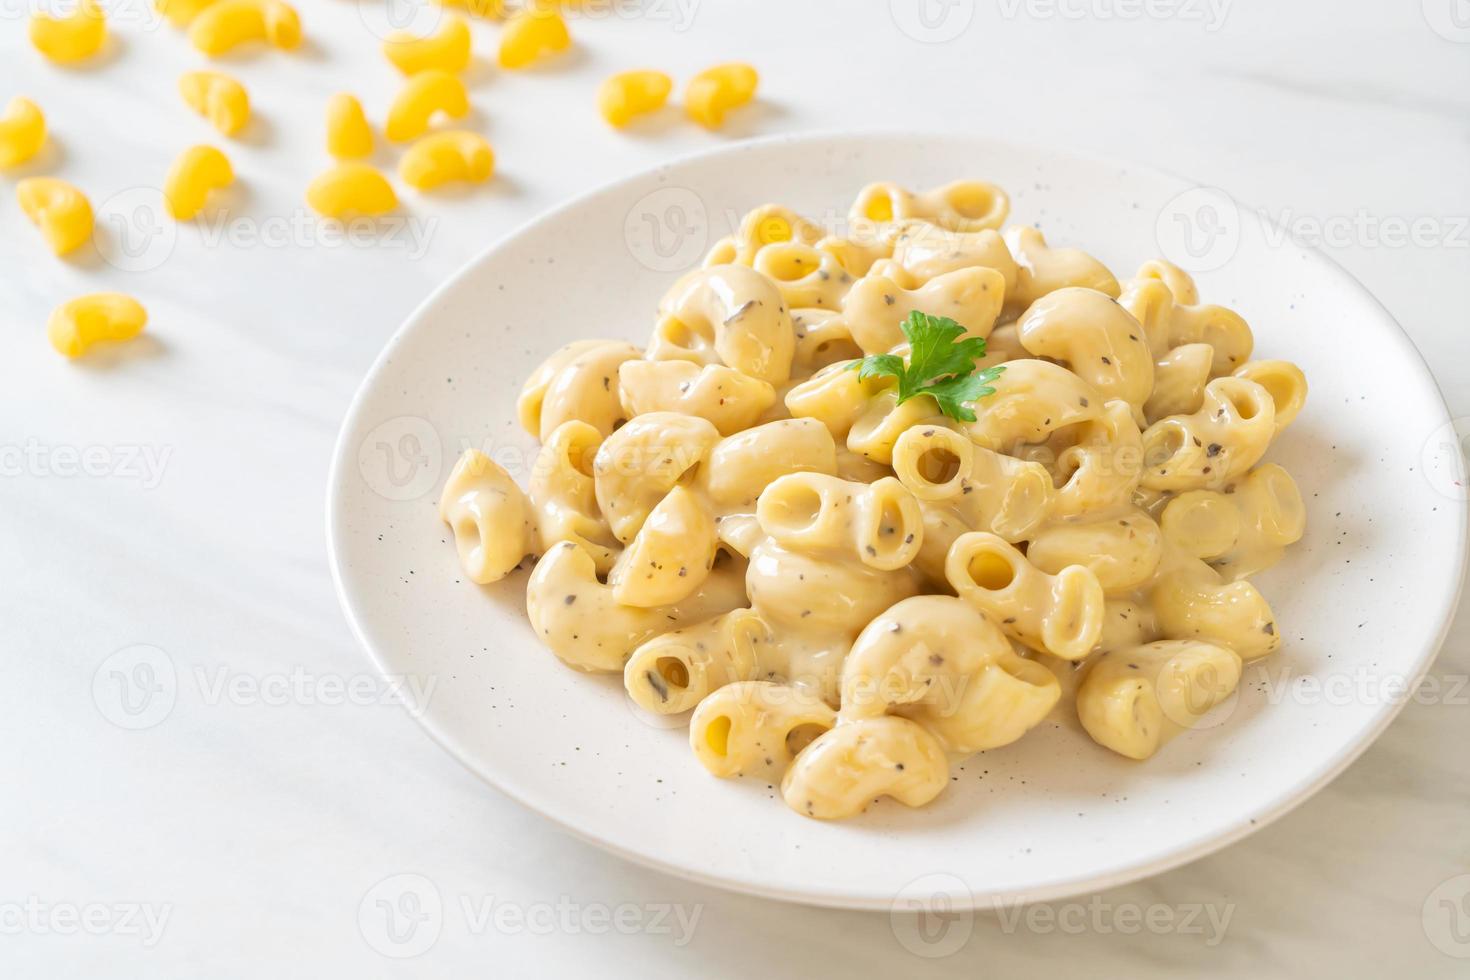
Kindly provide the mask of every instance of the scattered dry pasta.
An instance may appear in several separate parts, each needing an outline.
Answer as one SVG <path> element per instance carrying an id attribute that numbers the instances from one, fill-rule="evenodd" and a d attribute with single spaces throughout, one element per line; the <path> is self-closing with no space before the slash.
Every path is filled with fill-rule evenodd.
<path id="1" fill-rule="evenodd" d="M 250 115 L 249 95 L 243 85 L 235 79 L 222 73 L 209 71 L 190 71 L 180 77 L 179 88 L 181 96 L 190 107 L 207 118 L 218 131 L 227 136 L 237 134 L 248 122 Z"/>
<path id="2" fill-rule="evenodd" d="M 451 130 L 428 135 L 416 142 L 404 153 L 399 166 L 400 177 L 409 185 L 421 190 L 428 190 L 453 181 L 477 183 L 490 179 L 494 167 L 494 154 L 488 142 L 476 133 L 460 130 Z"/>
<path id="3" fill-rule="evenodd" d="M 565 21 L 558 10 L 534 2 L 511 16 L 503 28 L 499 52 L 499 64 L 506 69 L 521 69 L 551 55 L 567 50 L 572 43 Z"/>
<path id="4" fill-rule="evenodd" d="M 135 338 L 144 328 L 148 316 L 141 304 L 131 297 L 120 293 L 98 293 L 80 297 L 64 303 L 53 312 L 47 326 L 48 339 L 57 351 L 70 358 L 79 357 L 95 344 L 104 341 L 121 341 Z"/>
<path id="5" fill-rule="evenodd" d="M 322 216 L 333 218 L 341 218 L 356 215 L 372 217 L 385 214 L 398 206 L 397 197 L 390 183 L 381 173 L 369 165 L 358 162 L 343 162 L 315 178 L 307 189 L 307 203 Z"/>
<path id="6" fill-rule="evenodd" d="M 61 256 L 72 252 L 91 238 L 94 222 L 92 207 L 84 193 L 77 187 L 61 179 L 49 177 L 36 177 L 20 181 L 16 187 L 17 200 L 22 210 L 41 232 L 54 254 Z"/>
<path id="7" fill-rule="evenodd" d="M 607 122 L 616 127 L 626 126 L 635 116 L 655 111 L 664 105 L 672 89 L 673 81 L 666 73 L 652 70 L 634 70 L 619 73 L 609 77 L 599 87 L 597 98 L 599 111 Z"/>
<path id="8" fill-rule="evenodd" d="M 743 63 L 731 63 L 715 66 L 699 73 L 689 83 L 685 92 L 685 108 L 690 118 L 709 129 L 716 129 L 723 125 L 726 114 L 732 109 L 750 102 L 754 98 L 759 79 L 755 68 Z"/>
<path id="9" fill-rule="evenodd" d="M 35 103 L 25 97 L 15 97 L 10 100 L 0 118 L 0 167 L 13 166 L 23 163 L 34 157 L 45 143 L 46 125 L 43 113 Z"/>
<path id="10" fill-rule="evenodd" d="M 76 63 L 92 57 L 101 50 L 106 40 L 107 31 L 105 14 L 98 0 L 79 0 L 69 14 L 55 16 L 40 12 L 33 13 L 30 20 L 29 35 L 33 46 L 51 61 L 64 64 Z"/>

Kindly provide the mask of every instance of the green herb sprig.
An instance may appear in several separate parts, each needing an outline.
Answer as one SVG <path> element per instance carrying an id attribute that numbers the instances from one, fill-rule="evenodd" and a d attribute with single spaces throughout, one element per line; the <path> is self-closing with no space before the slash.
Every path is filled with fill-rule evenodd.
<path id="1" fill-rule="evenodd" d="M 896 354 L 869 355 L 851 365 L 849 369 L 858 370 L 860 379 L 882 376 L 892 376 L 898 380 L 898 405 L 921 395 L 932 396 L 943 414 L 960 421 L 976 421 L 976 415 L 967 404 L 996 392 L 990 385 L 1004 370 L 1004 366 L 993 366 L 977 372 L 974 363 L 986 353 L 986 342 L 983 338 L 963 337 L 966 329 L 950 318 L 931 316 L 914 309 L 900 327 L 911 348 L 907 362 Z"/>

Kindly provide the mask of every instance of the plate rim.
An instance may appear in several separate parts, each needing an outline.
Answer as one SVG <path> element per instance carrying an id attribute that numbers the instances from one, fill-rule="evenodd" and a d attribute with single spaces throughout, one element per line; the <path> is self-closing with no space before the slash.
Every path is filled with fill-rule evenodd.
<path id="1" fill-rule="evenodd" d="M 1171 170 L 1099 154 L 1063 150 L 1046 144 L 976 135 L 877 127 L 805 130 L 755 138 L 683 154 L 592 187 L 532 216 L 476 253 L 430 291 L 391 334 L 358 383 L 337 431 L 327 474 L 325 524 L 328 562 L 338 603 L 355 639 L 379 672 L 390 677 L 393 667 L 369 639 L 344 582 L 340 522 L 344 480 L 356 463 L 348 433 L 358 426 L 370 390 L 404 339 L 419 327 L 428 312 L 481 264 L 531 230 L 602 195 L 692 163 L 782 145 L 860 139 L 985 143 L 1000 149 L 1007 148 L 1163 178 L 1217 191 L 1239 205 L 1235 195 Z M 969 893 L 947 896 L 954 911 L 991 910 L 1103 891 L 1157 875 L 1218 852 L 1273 823 L 1320 792 L 1377 741 L 1410 699 L 1389 699 L 1356 740 L 1344 746 L 1323 765 L 1255 815 L 1245 815 L 1225 831 L 1194 839 L 1145 862 L 1124 863 L 1110 870 L 1050 881 L 1032 889 L 991 894 L 967 886 Z M 900 896 L 824 889 L 818 880 L 799 891 L 764 884 L 756 874 L 711 874 L 631 849 L 565 820 L 542 804 L 483 770 L 457 742 L 422 712 L 405 705 L 417 725 L 435 743 L 481 781 L 576 838 L 633 863 L 689 881 L 739 893 L 801 905 L 845 909 L 894 911 Z M 1397 338 L 1427 379 L 1444 423 L 1452 423 L 1454 417 L 1427 360 L 1399 321 L 1356 276 L 1318 247 L 1301 241 L 1272 216 L 1257 209 L 1241 208 L 1284 235 L 1308 257 L 1332 271 L 1397 330 Z M 1410 691 L 1422 681 L 1444 646 L 1470 572 L 1470 508 L 1459 506 L 1456 510 L 1458 566 L 1453 586 L 1445 591 L 1436 613 L 1438 628 L 1413 665 Z"/>

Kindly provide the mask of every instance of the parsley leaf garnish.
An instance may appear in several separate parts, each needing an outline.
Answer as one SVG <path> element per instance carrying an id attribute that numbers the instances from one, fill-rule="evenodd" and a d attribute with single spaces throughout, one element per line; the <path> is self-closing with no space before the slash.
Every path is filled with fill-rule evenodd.
<path id="1" fill-rule="evenodd" d="M 891 376 L 898 380 L 898 405 L 921 394 L 933 397 L 943 414 L 960 421 L 976 421 L 975 413 L 965 404 L 996 392 L 990 385 L 1004 370 L 1004 366 L 993 366 L 976 373 L 974 362 L 987 352 L 984 338 L 964 337 L 965 328 L 949 318 L 930 316 L 914 309 L 900 327 L 912 350 L 906 363 L 902 357 L 892 354 L 869 355 L 851 365 L 863 380 L 878 376 Z"/>

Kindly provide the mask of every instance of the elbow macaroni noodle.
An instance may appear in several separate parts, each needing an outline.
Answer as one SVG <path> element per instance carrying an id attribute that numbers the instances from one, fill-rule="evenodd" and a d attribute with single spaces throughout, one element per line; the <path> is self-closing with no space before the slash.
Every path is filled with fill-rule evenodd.
<path id="1" fill-rule="evenodd" d="M 107 31 L 105 14 L 98 0 L 79 0 L 69 15 L 53 16 L 38 12 L 32 15 L 29 25 L 29 36 L 34 47 L 50 60 L 64 64 L 76 63 L 88 59 L 100 51 L 106 40 Z"/>
<path id="2" fill-rule="evenodd" d="M 180 77 L 179 90 L 186 104 L 208 119 L 220 133 L 227 136 L 237 134 L 247 123 L 251 114 L 248 93 L 240 82 L 223 73 L 208 71 L 190 71 Z"/>
<path id="3" fill-rule="evenodd" d="M 1130 759 L 1146 759 L 1237 690 L 1243 665 L 1277 650 L 1282 639 L 1271 607 L 1247 577 L 1272 565 L 1305 533 L 1305 503 L 1290 473 L 1262 456 L 1306 403 L 1306 377 L 1292 363 L 1252 358 L 1252 331 L 1235 312 L 1203 304 L 1188 274 L 1156 259 L 1122 282 L 1092 255 L 1007 222 L 1010 198 L 988 182 L 958 181 L 921 193 L 883 182 L 863 188 L 849 212 L 850 234 L 837 236 L 778 204 L 755 208 L 662 298 L 646 349 L 617 340 L 579 340 L 551 354 L 528 378 L 516 406 L 521 427 L 544 443 L 525 492 L 477 450 L 465 453 L 440 497 L 465 573 L 475 582 L 495 582 L 535 555 L 526 598 L 531 627 L 561 660 L 583 671 L 620 671 L 628 697 L 644 711 L 690 715 L 691 751 L 712 775 L 776 781 L 792 810 L 820 820 L 853 817 L 882 796 L 920 807 L 943 793 L 953 760 L 1015 742 L 1065 704 L 1097 744 Z M 852 371 L 862 354 L 911 354 L 899 324 L 911 310 L 950 318 L 989 345 L 977 364 L 1005 367 L 961 422 L 925 393 L 899 401 L 896 379 Z M 699 103 L 712 121 L 755 84 L 728 65 L 708 77 Z M 658 84 L 653 95 L 607 89 L 602 107 L 614 124 L 667 94 Z"/>
<path id="4" fill-rule="evenodd" d="M 610 125 L 620 128 L 628 124 L 633 117 L 655 111 L 664 105 L 672 89 L 673 81 L 667 74 L 654 70 L 633 70 L 619 73 L 609 77 L 600 85 L 597 95 L 598 110 Z"/>
<path id="5" fill-rule="evenodd" d="M 460 17 L 449 14 L 440 30 L 435 34 L 421 37 L 403 32 L 395 32 L 383 41 L 383 50 L 386 58 L 406 76 L 427 70 L 436 69 L 452 73 L 464 71 L 469 65 L 471 54 L 471 35 L 467 23 Z"/>
<path id="6" fill-rule="evenodd" d="M 397 197 L 391 185 L 383 175 L 369 165 L 358 162 L 343 162 L 313 179 L 307 190 L 307 203 L 322 216 L 333 218 L 341 218 L 352 214 L 374 216 L 385 214 L 397 207 Z"/>
<path id="7" fill-rule="evenodd" d="M 499 64 L 508 69 L 524 68 L 545 57 L 567 50 L 571 45 L 571 39 L 564 19 L 557 10 L 533 3 L 513 15 L 504 25 L 499 51 Z"/>
<path id="8" fill-rule="evenodd" d="M 198 145 L 185 151 L 175 160 L 165 180 L 164 195 L 169 212 L 176 220 L 183 221 L 191 219 L 203 209 L 207 198 L 212 191 L 229 186 L 234 180 L 233 169 L 227 157 L 216 148 L 206 145 Z"/>
<path id="9" fill-rule="evenodd" d="M 716 129 L 723 125 L 726 114 L 732 109 L 750 102 L 754 97 L 759 79 L 757 71 L 747 63 L 729 63 L 712 67 L 697 74 L 689 82 L 685 91 L 685 108 L 689 117 L 706 128 Z"/>
<path id="10" fill-rule="evenodd" d="M 14 166 L 28 161 L 38 153 L 45 142 L 46 128 L 44 115 L 35 103 L 25 97 L 15 97 L 7 104 L 4 114 L 0 116 L 0 167 Z"/>
<path id="11" fill-rule="evenodd" d="M 400 177 L 409 185 L 421 190 L 429 190 L 453 181 L 476 183 L 488 180 L 494 170 L 494 155 L 489 143 L 476 133 L 460 130 L 434 133 L 424 137 L 412 145 L 401 158 L 399 166 Z"/>
<path id="12" fill-rule="evenodd" d="M 469 112 L 469 102 L 465 85 L 458 77 L 440 69 L 433 68 L 411 75 L 390 106 L 384 133 L 391 142 L 407 142 L 427 132 L 432 117 L 441 112 L 451 118 L 461 118 Z"/>
<path id="13" fill-rule="evenodd" d="M 211 57 L 222 55 L 242 44 L 258 41 L 286 50 L 294 49 L 301 44 L 302 32 L 299 16 L 294 8 L 282 0 L 217 0 L 202 9 L 191 21 L 189 31 L 190 41 L 198 50 Z"/>
<path id="14" fill-rule="evenodd" d="M 329 154 L 340 160 L 368 157 L 373 151 L 373 134 L 360 101 L 353 95 L 346 93 L 336 93 L 328 100 L 326 113 L 327 147 Z"/>
<path id="15" fill-rule="evenodd" d="M 144 328 L 147 318 L 146 310 L 132 297 L 117 293 L 98 293 L 77 298 L 63 304 L 52 313 L 47 326 L 48 338 L 57 351 L 70 358 L 80 357 L 94 344 L 101 341 L 121 341 L 135 338 Z"/>
<path id="16" fill-rule="evenodd" d="M 66 181 L 49 177 L 36 177 L 20 181 L 16 187 L 17 200 L 23 212 L 38 227 L 54 254 L 62 256 L 72 252 L 92 237 L 94 222 L 93 211 L 89 201 L 81 190 Z"/>

